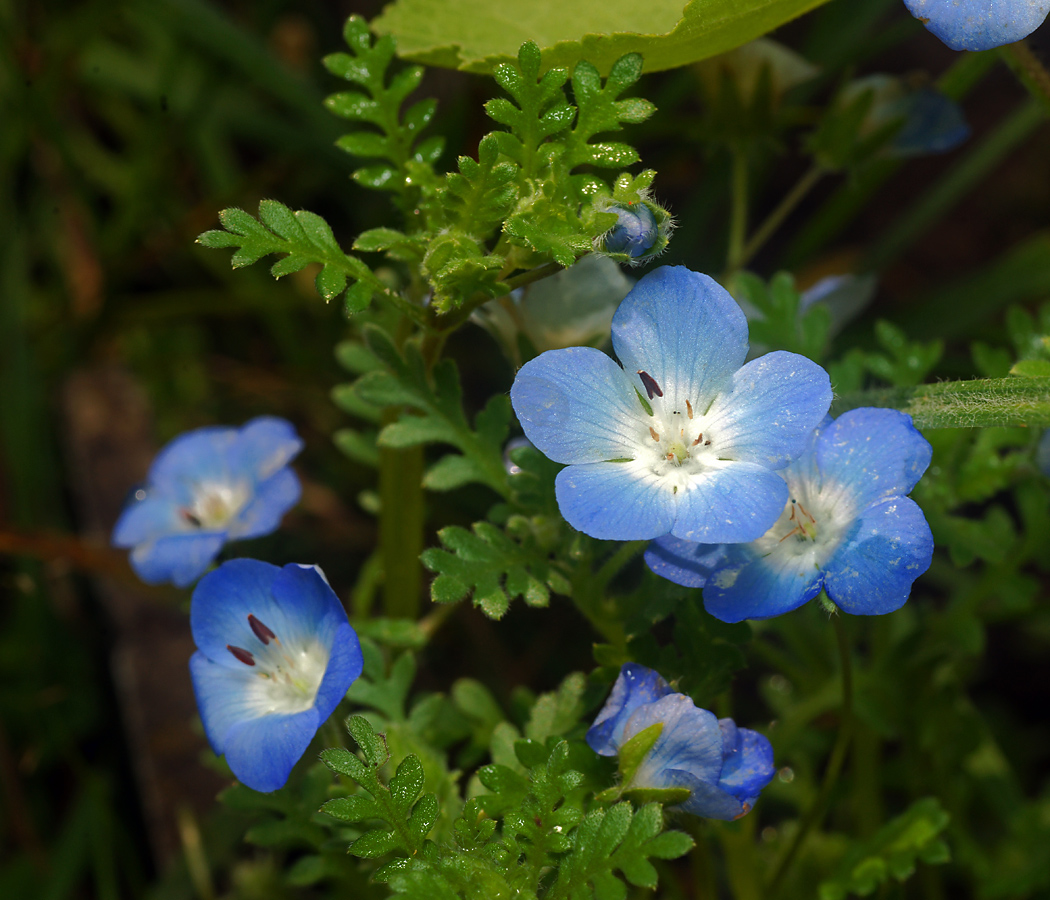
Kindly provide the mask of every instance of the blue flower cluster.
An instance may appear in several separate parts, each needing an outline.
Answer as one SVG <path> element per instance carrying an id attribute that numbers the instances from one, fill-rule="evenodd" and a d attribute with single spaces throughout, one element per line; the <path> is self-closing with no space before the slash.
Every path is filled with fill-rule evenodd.
<path id="1" fill-rule="evenodd" d="M 827 415 L 832 395 L 827 374 L 815 363 L 792 353 L 774 352 L 747 363 L 747 322 L 733 298 L 709 277 L 681 268 L 659 268 L 642 279 L 620 305 L 612 321 L 613 346 L 621 365 L 591 347 L 548 351 L 522 367 L 511 390 L 512 403 L 528 439 L 550 458 L 567 466 L 557 475 L 556 496 L 563 516 L 577 529 L 597 538 L 625 540 L 654 539 L 646 558 L 655 573 L 687 586 L 704 587 L 706 609 L 724 621 L 771 617 L 793 609 L 825 590 L 847 612 L 876 615 L 897 609 L 907 600 L 912 582 L 931 564 L 932 536 L 920 509 L 907 496 L 930 462 L 930 446 L 902 412 L 882 409 L 856 409 L 833 422 Z"/>
<path id="2" fill-rule="evenodd" d="M 179 587 L 188 586 L 208 569 L 226 541 L 258 537 L 276 530 L 284 514 L 299 501 L 301 488 L 297 476 L 287 465 L 304 446 L 290 422 L 276 417 L 257 417 L 240 428 L 206 427 L 181 434 L 162 449 L 151 466 L 146 485 L 138 490 L 113 529 L 112 542 L 117 547 L 131 548 L 130 561 L 138 576 L 148 583 L 172 582 Z"/>
<path id="3" fill-rule="evenodd" d="M 696 707 L 688 696 L 675 692 L 657 672 L 630 662 L 623 666 L 610 696 L 586 736 L 587 744 L 600 755 L 615 756 L 630 739 L 654 725 L 660 725 L 659 734 L 624 788 L 685 788 L 690 795 L 679 807 L 682 811 L 702 817 L 731 820 L 749 813 L 761 791 L 774 776 L 772 745 L 763 735 L 748 729 L 738 728 L 732 719 L 717 719 L 713 713 Z"/>

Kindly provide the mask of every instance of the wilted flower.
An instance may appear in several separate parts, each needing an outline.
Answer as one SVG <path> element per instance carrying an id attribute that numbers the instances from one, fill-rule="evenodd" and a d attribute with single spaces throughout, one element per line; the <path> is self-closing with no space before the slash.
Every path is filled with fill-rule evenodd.
<path id="1" fill-rule="evenodd" d="M 686 586 L 704 586 L 704 605 L 711 614 L 725 622 L 776 616 L 801 606 L 824 590 L 836 605 L 851 614 L 872 615 L 893 612 L 907 601 L 913 581 L 931 565 L 933 536 L 920 508 L 907 496 L 930 463 L 931 447 L 903 412 L 865 407 L 848 412 L 814 432 L 809 450 L 781 472 L 791 494 L 777 522 L 759 540 L 717 548 L 661 539 L 653 543 L 645 557 L 654 573 Z"/>
<path id="2" fill-rule="evenodd" d="M 587 742 L 599 755 L 616 756 L 633 737 L 652 742 L 633 772 L 624 773 L 628 780 L 623 789 L 687 789 L 690 795 L 678 806 L 682 811 L 703 817 L 727 820 L 739 818 L 752 808 L 762 788 L 772 779 L 774 772 L 772 748 L 767 738 L 756 732 L 737 727 L 731 718 L 718 720 L 711 712 L 697 708 L 689 696 L 674 692 L 658 673 L 639 664 L 624 664 L 610 696 L 587 735 Z"/>
<path id="3" fill-rule="evenodd" d="M 151 465 L 146 485 L 138 490 L 113 529 L 112 544 L 131 549 L 130 561 L 137 574 L 148 583 L 171 581 L 181 588 L 193 582 L 208 568 L 226 541 L 256 537 L 275 531 L 285 513 L 300 499 L 300 483 L 288 464 L 304 446 L 290 422 L 276 417 L 259 417 L 239 428 L 205 427 L 180 435 L 163 448 Z"/>
<path id="4" fill-rule="evenodd" d="M 787 499 L 787 485 L 775 472 L 804 450 L 812 430 L 824 416 L 832 400 L 828 376 L 817 364 L 796 354 L 778 351 L 743 365 L 748 351 L 746 318 L 732 297 L 711 278 L 680 267 L 662 267 L 642 278 L 616 311 L 612 325 L 613 346 L 623 368 L 598 350 L 580 347 L 546 352 L 521 368 L 511 390 L 512 403 L 528 439 L 552 460 L 569 465 L 556 476 L 556 495 L 561 512 L 572 526 L 596 538 L 622 540 L 645 539 L 667 534 L 710 543 L 753 540 L 774 522 Z"/>
<path id="5" fill-rule="evenodd" d="M 1050 12 L 1050 0 L 903 0 L 910 13 L 917 18 L 936 36 L 951 49 L 975 51 L 990 49 L 1023 39 L 1040 26 Z"/>
<path id="6" fill-rule="evenodd" d="M 201 718 L 209 741 L 216 754 L 224 755 L 233 774 L 245 785 L 259 791 L 273 791 L 284 785 L 293 767 L 363 669 L 360 644 L 340 602 L 317 567 L 291 564 L 281 568 L 249 558 L 227 561 L 201 579 L 193 594 L 190 614 L 192 634 L 198 650 L 190 660 L 190 669 Z"/>

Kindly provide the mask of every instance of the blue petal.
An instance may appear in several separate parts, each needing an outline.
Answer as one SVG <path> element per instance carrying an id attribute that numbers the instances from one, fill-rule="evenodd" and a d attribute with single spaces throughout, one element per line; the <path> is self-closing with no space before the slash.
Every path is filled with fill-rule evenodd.
<path id="1" fill-rule="evenodd" d="M 642 435 L 646 434 L 645 413 L 628 378 L 621 368 L 604 353 L 590 347 L 577 347 L 546 352 L 525 364 L 518 373 L 511 390 L 512 405 L 526 435 L 538 449 L 554 461 L 564 463 L 588 463 L 617 458 L 634 458 Z"/>
<path id="2" fill-rule="evenodd" d="M 832 398 L 829 375 L 819 365 L 800 355 L 783 351 L 775 351 L 748 363 L 733 376 L 730 389 L 717 398 L 708 413 L 704 434 L 714 442 L 720 458 L 753 462 L 779 469 L 803 452 L 815 427 L 819 425 L 828 411 Z"/>
<path id="3" fill-rule="evenodd" d="M 687 813 L 701 817 L 729 821 L 739 818 L 748 811 L 740 800 L 717 785 L 690 778 L 685 772 L 675 778 L 681 786 L 690 788 L 692 793 L 689 799 L 678 808 Z M 677 773 L 670 773 L 671 777 L 675 777 Z"/>
<path id="4" fill-rule="evenodd" d="M 655 671 L 635 663 L 626 663 L 622 667 L 608 699 L 586 736 L 587 743 L 596 753 L 606 756 L 615 755 L 624 741 L 623 732 L 628 719 L 639 706 L 652 703 L 672 692 L 666 681 Z"/>
<path id="5" fill-rule="evenodd" d="M 668 481 L 651 473 L 645 464 L 629 462 L 602 462 L 585 465 L 573 465 L 561 471 L 555 481 L 557 503 L 564 518 L 576 529 L 596 538 L 610 540 L 646 540 L 669 533 L 675 521 L 675 496 Z"/>
<path id="6" fill-rule="evenodd" d="M 660 267 L 642 278 L 623 301 L 613 317 L 612 338 L 617 356 L 639 390 L 646 388 L 636 373 L 644 370 L 663 391 L 662 401 L 670 409 L 684 409 L 687 400 L 700 410 L 706 409 L 730 377 L 743 363 L 748 350 L 746 317 L 733 298 L 710 277 L 681 267 Z"/>
<path id="7" fill-rule="evenodd" d="M 824 485 L 840 485 L 855 498 L 859 509 L 910 492 L 928 466 L 932 455 L 931 444 L 913 427 L 910 416 L 895 410 L 876 408 L 862 408 L 847 412 L 823 431 L 816 450 L 817 463 L 822 473 Z"/>
<path id="8" fill-rule="evenodd" d="M 306 750 L 322 722 L 317 709 L 311 708 L 295 714 L 267 716 L 239 723 L 232 728 L 226 736 L 225 751 L 226 761 L 234 775 L 245 785 L 260 792 L 274 791 L 284 786 L 293 767 Z"/>
<path id="9" fill-rule="evenodd" d="M 346 694 L 350 686 L 363 672 L 363 657 L 358 636 L 343 614 L 343 620 L 338 624 L 331 646 L 331 653 L 324 677 L 316 695 L 314 707 L 317 711 L 320 723 L 326 721 Z"/>
<path id="10" fill-rule="evenodd" d="M 252 475 L 255 481 L 265 481 L 273 476 L 302 450 L 303 444 L 292 424 L 284 419 L 276 417 L 257 417 L 240 428 L 236 441 L 229 451 L 230 470 Z"/>
<path id="11" fill-rule="evenodd" d="M 190 484 L 203 480 L 215 480 L 226 481 L 228 477 L 228 455 L 237 442 L 238 434 L 237 429 L 225 427 L 205 427 L 181 434 L 166 445 L 158 454 L 151 466 L 149 474 L 150 484 L 162 490 L 175 492 L 181 503 L 188 499 L 185 495 Z"/>
<path id="12" fill-rule="evenodd" d="M 710 470 L 691 484 L 685 492 L 679 492 L 677 518 L 671 531 L 675 537 L 707 544 L 744 542 L 758 538 L 774 524 L 788 500 L 788 488 L 783 478 L 766 467 L 748 462 L 726 462 L 722 468 Z"/>
<path id="13" fill-rule="evenodd" d="M 1044 475 L 1050 476 L 1050 427 L 1043 432 L 1038 444 L 1036 454 L 1036 464 Z"/>
<path id="14" fill-rule="evenodd" d="M 338 626 L 347 622 L 347 615 L 342 605 L 318 567 L 290 564 L 285 566 L 275 574 L 271 589 L 275 608 L 267 614 L 272 615 L 277 625 L 269 625 L 280 636 L 279 626 L 293 641 L 306 641 L 313 637 L 327 647 L 331 646 Z"/>
<path id="15" fill-rule="evenodd" d="M 953 50 L 985 50 L 1021 40 L 1039 27 L 1050 11 L 1050 0 L 903 0 L 911 14 L 922 21 L 929 30 Z"/>
<path id="16" fill-rule="evenodd" d="M 659 230 L 651 210 L 643 203 L 638 203 L 629 209 L 622 206 L 613 207 L 607 211 L 616 213 L 618 222 L 603 239 L 603 249 L 610 253 L 624 253 L 632 258 L 638 258 L 651 249 L 657 240 Z"/>
<path id="17" fill-rule="evenodd" d="M 188 530 L 189 524 L 179 516 L 179 506 L 169 497 L 147 490 L 145 498 L 138 501 L 132 501 L 123 511 L 114 528 L 111 540 L 112 544 L 117 547 L 129 548 L 162 535 Z"/>
<path id="18" fill-rule="evenodd" d="M 805 558 L 798 555 L 789 547 L 779 548 L 766 556 L 758 556 L 753 547 L 742 545 L 729 548 L 726 564 L 711 574 L 704 588 L 704 605 L 709 613 L 724 622 L 734 623 L 749 619 L 769 618 L 793 610 L 817 596 L 823 583 L 824 574 Z"/>
<path id="19" fill-rule="evenodd" d="M 259 705 L 251 690 L 259 679 L 253 668 L 238 664 L 238 668 L 231 668 L 210 659 L 198 649 L 190 659 L 189 666 L 198 709 L 205 733 L 212 748 L 218 756 L 225 752 L 226 736 L 234 725 L 260 717 Z"/>
<path id="20" fill-rule="evenodd" d="M 669 534 L 651 541 L 645 552 L 644 559 L 650 570 L 657 575 L 675 583 L 692 588 L 702 588 L 712 570 L 725 559 L 725 546 L 720 544 L 715 545 L 698 543 L 681 539 Z"/>
<path id="21" fill-rule="evenodd" d="M 192 596 L 190 615 L 191 630 L 197 647 L 210 659 L 221 666 L 239 671 L 246 669 L 226 648 L 230 645 L 253 651 L 259 641 L 249 625 L 248 615 L 252 614 L 280 636 L 277 625 L 285 624 L 283 614 L 278 624 L 279 607 L 273 597 L 272 586 L 280 569 L 268 563 L 250 559 L 236 559 L 227 561 L 201 579 Z"/>
<path id="22" fill-rule="evenodd" d="M 678 693 L 672 693 L 653 702 L 639 706 L 629 718 L 623 731 L 623 741 L 627 740 L 653 724 L 662 723 L 663 727 L 660 736 L 636 771 L 632 786 L 662 788 L 678 786 L 672 771 L 684 772 L 701 783 L 716 784 L 723 764 L 722 736 L 717 719 L 711 712 L 698 708 L 688 696 Z"/>
<path id="23" fill-rule="evenodd" d="M 913 92 L 894 104 L 895 109 L 901 109 L 905 115 L 904 125 L 894 138 L 891 147 L 892 155 L 900 157 L 907 157 L 949 152 L 970 137 L 971 131 L 960 105 L 945 95 L 930 88 L 923 88 Z"/>
<path id="24" fill-rule="evenodd" d="M 932 559 L 933 545 L 932 534 L 921 510 L 910 498 L 897 497 L 865 510 L 848 542 L 841 547 L 826 567 L 826 591 L 837 606 L 849 613 L 863 615 L 885 614 L 899 608 L 907 601 L 913 581 L 929 568 Z"/>
<path id="25" fill-rule="evenodd" d="M 301 494 L 301 486 L 298 478 L 291 468 L 282 468 L 271 477 L 257 486 L 254 497 L 229 526 L 228 535 L 230 539 L 246 539 L 268 534 L 278 528 L 285 513 L 299 502 Z"/>
<path id="26" fill-rule="evenodd" d="M 182 534 L 168 535 L 136 545 L 130 556 L 130 562 L 137 575 L 146 583 L 153 584 L 170 581 L 178 587 L 186 587 L 197 579 L 209 568 L 225 542 L 225 532 L 194 532 Z"/>
<path id="27" fill-rule="evenodd" d="M 724 759 L 719 786 L 745 804 L 752 806 L 760 791 L 771 781 L 775 771 L 772 747 L 768 739 L 753 730 L 738 728 L 732 719 L 723 719 L 718 721 L 723 732 L 724 744 Z"/>

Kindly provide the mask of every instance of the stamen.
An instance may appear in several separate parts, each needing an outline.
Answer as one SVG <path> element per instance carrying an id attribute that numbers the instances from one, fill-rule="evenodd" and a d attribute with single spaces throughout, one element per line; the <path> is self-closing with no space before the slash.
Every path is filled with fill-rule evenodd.
<path id="1" fill-rule="evenodd" d="M 645 371 L 639 370 L 637 373 L 640 377 L 650 400 L 655 396 L 663 397 L 663 393 L 656 380 Z"/>
<path id="2" fill-rule="evenodd" d="M 248 614 L 248 621 L 253 632 L 256 636 L 264 645 L 268 645 L 271 640 L 276 640 L 276 636 L 274 632 L 257 618 L 252 614 Z"/>
<path id="3" fill-rule="evenodd" d="M 803 533 L 802 526 L 798 525 L 793 529 L 782 537 L 778 543 L 781 543 L 785 540 L 794 535 Z"/>
<path id="4" fill-rule="evenodd" d="M 692 446 L 696 446 L 700 444 L 703 439 L 703 435 L 704 434 L 700 433 L 693 443 Z"/>
<path id="5" fill-rule="evenodd" d="M 242 648 L 227 644 L 227 648 L 236 659 L 246 665 L 251 666 L 255 666 L 256 664 L 252 653 Z"/>
<path id="6" fill-rule="evenodd" d="M 658 432 L 650 425 L 649 430 L 651 435 L 654 441 L 659 442 L 660 440 L 660 436 Z"/>
<path id="7" fill-rule="evenodd" d="M 182 507 L 179 512 L 183 519 L 193 526 L 199 528 L 201 527 L 202 523 L 200 519 L 188 509 Z"/>
<path id="8" fill-rule="evenodd" d="M 738 815 L 734 817 L 734 821 L 741 818 L 749 812 L 751 808 L 751 804 L 745 802 L 742 806 L 742 811 Z"/>
<path id="9" fill-rule="evenodd" d="M 689 419 L 693 419 L 694 415 L 693 414 L 693 410 L 690 402 L 687 398 L 686 402 L 686 406 L 687 414 Z"/>
<path id="10" fill-rule="evenodd" d="M 704 446 L 710 446 L 712 442 L 711 440 L 706 440 L 704 444 Z"/>

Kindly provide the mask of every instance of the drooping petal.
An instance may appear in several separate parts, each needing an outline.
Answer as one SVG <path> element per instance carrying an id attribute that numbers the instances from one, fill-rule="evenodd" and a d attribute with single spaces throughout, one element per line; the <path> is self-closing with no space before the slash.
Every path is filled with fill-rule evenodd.
<path id="1" fill-rule="evenodd" d="M 181 434 L 175 438 L 160 451 L 151 466 L 149 476 L 151 483 L 168 490 L 183 488 L 192 482 L 211 480 L 224 480 L 228 474 L 228 455 L 238 440 L 238 429 L 225 427 L 205 427 Z"/>
<path id="2" fill-rule="evenodd" d="M 668 533 L 675 523 L 675 498 L 670 485 L 649 470 L 645 464 L 629 462 L 602 462 L 585 465 L 573 465 L 561 471 L 555 481 L 557 503 L 564 518 L 576 529 L 596 538 L 610 540 L 646 540 Z"/>
<path id="3" fill-rule="evenodd" d="M 631 786 L 664 788 L 677 786 L 669 773 L 673 770 L 685 772 L 700 781 L 712 784 L 717 783 L 722 767 L 722 736 L 717 719 L 712 712 L 698 708 L 688 696 L 673 692 L 653 702 L 639 706 L 629 718 L 624 731 L 625 742 L 652 724 L 661 723 L 663 727 L 659 737 L 636 771 Z"/>
<path id="4" fill-rule="evenodd" d="M 615 352 L 636 386 L 642 391 L 645 387 L 635 373 L 645 371 L 663 391 L 663 403 L 671 409 L 685 410 L 685 400 L 704 410 L 734 372 L 743 364 L 748 349 L 746 317 L 729 293 L 710 277 L 681 267 L 660 267 L 642 278 L 623 301 L 613 318 L 612 333 Z"/>
<path id="5" fill-rule="evenodd" d="M 144 499 L 132 502 L 124 509 L 113 530 L 112 539 L 113 546 L 129 548 L 162 535 L 177 532 L 188 528 L 188 524 L 179 518 L 178 507 L 169 497 L 147 491 Z"/>
<path id="6" fill-rule="evenodd" d="M 881 408 L 862 408 L 849 411 L 841 416 L 824 431 L 816 449 L 817 463 L 823 475 L 824 485 L 835 484 L 852 495 L 859 509 L 911 491 L 930 463 L 932 452 L 931 444 L 914 428 L 910 415 L 894 410 Z"/>
<path id="7" fill-rule="evenodd" d="M 628 663 L 623 665 L 606 703 L 586 735 L 587 744 L 598 754 L 608 756 L 615 755 L 625 739 L 623 733 L 629 718 L 640 705 L 652 703 L 672 692 L 666 681 L 655 671 L 635 663 Z"/>
<path id="8" fill-rule="evenodd" d="M 233 470 L 252 473 L 256 481 L 264 482 L 289 463 L 303 449 L 303 443 L 292 424 L 285 419 L 269 416 L 252 419 L 239 430 L 236 441 L 230 450 L 229 464 Z"/>
<path id="9" fill-rule="evenodd" d="M 819 425 L 828 411 L 832 398 L 830 380 L 825 370 L 805 357 L 784 351 L 775 351 L 748 363 L 733 375 L 731 387 L 717 398 L 707 414 L 705 433 L 714 442 L 720 458 L 753 462 L 779 469 L 803 452 L 810 440 L 813 429 Z"/>
<path id="10" fill-rule="evenodd" d="M 518 373 L 511 390 L 512 405 L 526 435 L 533 444 L 552 460 L 563 463 L 589 463 L 618 458 L 634 458 L 639 443 L 647 428 L 643 420 L 648 418 L 623 370 L 606 354 L 590 347 L 577 347 L 546 352 L 525 364 Z"/>
<path id="11" fill-rule="evenodd" d="M 920 508 L 911 498 L 897 497 L 864 510 L 853 533 L 828 564 L 825 585 L 828 594 L 839 607 L 848 613 L 862 615 L 876 615 L 895 611 L 907 601 L 914 580 L 929 568 L 932 559 L 933 545 L 932 533 Z"/>
<path id="12" fill-rule="evenodd" d="M 907 9 L 951 49 L 976 51 L 989 49 L 1018 41 L 1030 34 L 1045 20 L 1050 10 L 1050 0 L 904 0 Z"/>
<path id="13" fill-rule="evenodd" d="M 258 640 L 249 623 L 248 616 L 253 615 L 279 635 L 287 623 L 283 612 L 273 597 L 272 586 L 280 570 L 271 564 L 251 559 L 234 559 L 226 562 L 203 578 L 195 589 L 190 614 L 191 630 L 197 647 L 210 659 L 221 666 L 240 671 L 246 668 L 227 649 L 228 644 L 251 651 Z"/>
<path id="14" fill-rule="evenodd" d="M 272 476 L 258 485 L 254 497 L 230 525 L 228 533 L 230 539 L 246 539 L 268 534 L 277 529 L 285 513 L 299 502 L 301 494 L 301 485 L 295 472 L 289 468 L 281 468 Z"/>
<path id="15" fill-rule="evenodd" d="M 729 548 L 727 562 L 710 576 L 704 588 L 704 605 L 709 613 L 724 622 L 734 623 L 749 619 L 769 618 L 793 610 L 817 596 L 823 583 L 824 574 L 807 555 L 795 553 L 792 548 L 782 546 L 767 555 L 759 555 L 752 544 Z"/>
<path id="16" fill-rule="evenodd" d="M 730 462 L 717 469 L 710 469 L 675 496 L 678 502 L 677 517 L 670 533 L 684 540 L 710 544 L 743 542 L 758 538 L 776 521 L 788 499 L 788 486 L 779 475 L 764 466 L 749 462 Z"/>
<path id="17" fill-rule="evenodd" d="M 752 806 L 759 793 L 771 780 L 775 772 L 772 746 L 766 737 L 750 729 L 738 728 L 732 719 L 722 719 L 718 721 L 722 730 L 724 742 L 723 750 L 724 758 L 719 787 L 731 794 L 743 803 Z"/>
<path id="18" fill-rule="evenodd" d="M 725 545 L 718 544 L 713 545 L 684 540 L 669 534 L 651 541 L 643 556 L 647 565 L 656 575 L 683 586 L 693 588 L 702 588 L 712 570 L 722 563 L 725 557 Z"/>
<path id="19" fill-rule="evenodd" d="M 152 585 L 170 580 L 178 587 L 186 587 L 206 571 L 220 551 L 225 540 L 225 532 L 195 532 L 162 536 L 135 546 L 129 558 L 133 569 L 144 582 Z"/>
<path id="20" fill-rule="evenodd" d="M 317 709 L 311 708 L 298 713 L 282 715 L 271 715 L 238 723 L 227 733 L 224 749 L 226 761 L 234 775 L 248 787 L 261 792 L 274 791 L 284 786 L 293 767 L 302 756 L 322 723 Z"/>

